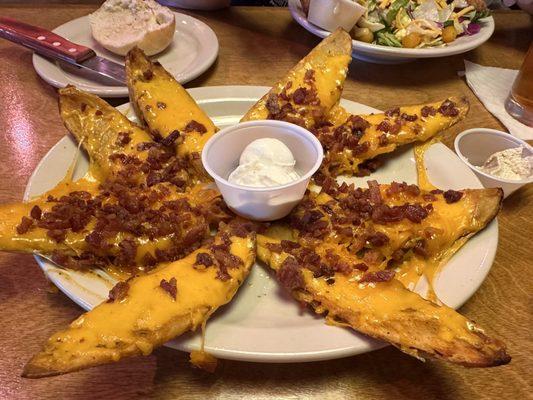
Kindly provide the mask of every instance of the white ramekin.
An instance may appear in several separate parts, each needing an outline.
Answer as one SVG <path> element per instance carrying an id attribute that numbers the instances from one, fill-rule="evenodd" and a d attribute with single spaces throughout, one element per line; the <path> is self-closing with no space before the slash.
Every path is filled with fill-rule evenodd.
<path id="1" fill-rule="evenodd" d="M 475 128 L 464 131 L 455 138 L 454 146 L 457 154 L 464 163 L 469 166 L 480 180 L 484 187 L 490 188 L 495 187 L 501 187 L 504 192 L 504 198 L 526 184 L 533 182 L 533 177 L 521 180 L 512 180 L 500 178 L 481 171 L 475 166 L 482 166 L 489 157 L 496 152 L 521 146 L 529 150 L 533 156 L 533 148 L 528 143 L 505 132 L 486 128 Z"/>
<path id="2" fill-rule="evenodd" d="M 320 167 L 323 157 L 323 149 L 317 138 L 309 131 L 296 125 L 282 121 L 268 120 L 260 120 L 241 123 L 221 130 L 207 141 L 202 152 L 202 162 L 205 169 L 214 180 L 224 199 L 229 208 L 239 215 L 256 221 L 272 221 L 286 216 L 302 199 L 311 177 Z M 274 138 L 280 140 L 289 147 L 296 160 L 296 169 L 300 174 L 300 179 L 284 185 L 264 188 L 249 187 L 228 182 L 227 178 L 238 165 L 240 156 L 246 146 L 253 141 L 262 138 Z"/>
<path id="3" fill-rule="evenodd" d="M 315 25 L 331 32 L 340 27 L 349 32 L 360 18 L 365 12 L 366 8 L 357 3 L 352 0 L 311 0 L 309 5 L 308 20 Z"/>

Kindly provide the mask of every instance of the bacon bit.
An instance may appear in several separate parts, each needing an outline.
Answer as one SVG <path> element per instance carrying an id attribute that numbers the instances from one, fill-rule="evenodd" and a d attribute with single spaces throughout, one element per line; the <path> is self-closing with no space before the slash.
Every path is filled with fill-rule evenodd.
<path id="1" fill-rule="evenodd" d="M 296 89 L 292 95 L 292 96 L 294 103 L 299 105 L 304 104 L 308 94 L 308 92 L 306 88 L 301 87 L 297 89 Z"/>
<path id="2" fill-rule="evenodd" d="M 104 113 L 100 110 L 96 110 L 95 115 L 98 116 L 102 116 L 103 114 Z"/>
<path id="3" fill-rule="evenodd" d="M 145 105 L 145 111 L 150 112 L 152 109 L 151 105 Z"/>
<path id="4" fill-rule="evenodd" d="M 65 240 L 67 231 L 64 229 L 53 229 L 47 231 L 47 236 L 48 236 L 58 243 L 62 242 Z"/>
<path id="5" fill-rule="evenodd" d="M 333 278 L 328 278 L 327 280 L 326 278 L 326 283 L 329 285 L 333 285 L 335 283 L 335 279 Z"/>
<path id="6" fill-rule="evenodd" d="M 339 235 L 346 238 L 352 238 L 353 236 L 353 228 L 349 226 L 335 226 L 334 228 Z"/>
<path id="7" fill-rule="evenodd" d="M 134 265 L 136 253 L 137 253 L 137 245 L 134 240 L 130 239 L 123 239 L 119 244 L 119 253 L 115 260 L 116 263 L 121 266 L 128 267 Z"/>
<path id="8" fill-rule="evenodd" d="M 382 204 L 383 202 L 379 185 L 377 181 L 375 180 L 370 180 L 372 181 L 367 181 L 367 182 L 369 189 L 368 194 L 369 192 L 369 200 L 375 205 Z"/>
<path id="9" fill-rule="evenodd" d="M 433 189 L 435 190 L 431 190 L 430 193 L 435 195 L 442 194 L 443 192 L 443 190 L 437 189 Z"/>
<path id="10" fill-rule="evenodd" d="M 384 204 L 382 204 L 372 209 L 372 220 L 376 223 L 381 223 L 398 222 L 404 218 L 404 213 L 402 207 L 394 206 L 396 207 L 390 207 Z"/>
<path id="11" fill-rule="evenodd" d="M 419 223 L 428 216 L 429 213 L 428 210 L 423 207 L 419 204 L 409 204 L 405 206 L 405 217 L 412 222 L 417 223 Z"/>
<path id="12" fill-rule="evenodd" d="M 425 201 L 432 202 L 437 200 L 435 196 L 433 194 L 429 193 L 425 194 L 422 197 Z"/>
<path id="13" fill-rule="evenodd" d="M 304 77 L 304 82 L 310 85 L 314 83 L 315 81 L 315 71 L 312 69 L 310 69 L 306 71 Z"/>
<path id="14" fill-rule="evenodd" d="M 441 105 L 438 110 L 442 115 L 452 117 L 459 115 L 459 111 L 455 106 L 455 102 L 454 104 L 450 99 L 444 101 Z"/>
<path id="15" fill-rule="evenodd" d="M 408 185 L 405 189 L 405 192 L 410 195 L 414 197 L 415 197 L 419 196 L 421 191 L 420 190 L 418 186 L 414 184 L 410 184 L 412 185 Z"/>
<path id="16" fill-rule="evenodd" d="M 390 123 L 386 120 L 381 121 L 376 128 L 379 132 L 380 131 L 387 133 L 390 131 L 391 127 Z"/>
<path id="17" fill-rule="evenodd" d="M 379 137 L 379 145 L 383 147 L 384 146 L 388 145 L 389 141 L 387 135 L 385 134 L 381 134 Z"/>
<path id="18" fill-rule="evenodd" d="M 277 276 L 281 284 L 288 289 L 291 290 L 302 288 L 304 287 L 304 282 L 302 274 L 299 265 L 297 261 L 293 256 L 289 256 L 282 263 L 280 268 L 277 272 Z"/>
<path id="19" fill-rule="evenodd" d="M 391 255 L 391 259 L 397 262 L 402 262 L 405 254 L 405 251 L 401 249 L 396 249 Z"/>
<path id="20" fill-rule="evenodd" d="M 102 232 L 98 231 L 93 231 L 86 236 L 84 240 L 87 243 L 93 248 L 97 250 L 104 248 L 104 238 Z"/>
<path id="21" fill-rule="evenodd" d="M 207 253 L 205 253 L 201 252 L 203 253 L 198 253 L 196 257 L 195 265 L 204 265 L 205 267 L 209 267 L 213 265 L 214 263 L 212 257 Z"/>
<path id="22" fill-rule="evenodd" d="M 383 258 L 383 256 L 380 251 L 373 249 L 367 249 L 364 254 L 363 257 L 364 262 L 368 264 L 376 264 L 380 262 Z"/>
<path id="23" fill-rule="evenodd" d="M 415 121 L 419 118 L 418 117 L 417 115 L 409 115 L 405 113 L 402 113 L 400 118 L 403 120 L 411 122 Z"/>
<path id="24" fill-rule="evenodd" d="M 375 233 L 368 236 L 367 235 L 367 240 L 372 246 L 376 247 L 380 247 L 388 243 L 389 241 L 389 237 L 385 234 L 381 232 L 375 232 Z"/>
<path id="25" fill-rule="evenodd" d="M 164 279 L 163 278 L 160 282 L 160 287 L 169 294 L 172 299 L 176 300 L 177 296 L 177 282 L 175 277 L 173 277 L 168 281 Z"/>
<path id="26" fill-rule="evenodd" d="M 191 132 L 195 131 L 201 134 L 203 134 L 207 132 L 207 128 L 202 124 L 196 121 L 197 120 L 192 120 L 184 127 L 184 132 Z"/>
<path id="27" fill-rule="evenodd" d="M 421 115 L 424 117 L 432 116 L 436 115 L 436 110 L 434 107 L 430 106 L 423 106 L 421 110 Z"/>
<path id="28" fill-rule="evenodd" d="M 31 209 L 30 214 L 31 218 L 32 218 L 36 220 L 40 220 L 42 216 L 42 212 L 41 208 L 37 205 L 36 205 Z"/>
<path id="29" fill-rule="evenodd" d="M 451 190 L 448 190 L 443 193 L 443 196 L 448 204 L 454 203 L 459 201 L 463 196 L 463 192 Z"/>
<path id="30" fill-rule="evenodd" d="M 358 263 L 353 265 L 353 268 L 362 271 L 367 271 L 369 268 L 367 264 L 363 263 Z"/>
<path id="31" fill-rule="evenodd" d="M 403 124 L 399 121 L 395 121 L 395 122 L 391 127 L 389 133 L 393 135 L 395 135 L 399 133 L 401 129 L 402 125 Z"/>
<path id="32" fill-rule="evenodd" d="M 143 71 L 143 78 L 147 81 L 151 80 L 153 78 L 153 74 L 154 75 L 152 70 L 148 69 L 148 70 Z"/>
<path id="33" fill-rule="evenodd" d="M 281 110 L 280 108 L 278 95 L 274 93 L 271 93 L 267 99 L 265 105 L 270 114 L 275 115 L 279 114 Z"/>
<path id="34" fill-rule="evenodd" d="M 369 150 L 370 146 L 369 142 L 365 142 L 358 144 L 358 145 L 351 149 L 354 156 L 360 155 L 365 153 Z"/>
<path id="35" fill-rule="evenodd" d="M 126 281 L 121 281 L 116 284 L 110 291 L 108 297 L 107 303 L 113 303 L 114 301 L 118 301 L 123 300 L 126 296 L 128 292 L 129 288 L 129 283 Z"/>
<path id="36" fill-rule="evenodd" d="M 299 243 L 287 240 L 281 240 L 280 244 L 282 248 L 285 252 L 291 252 L 291 251 L 302 247 L 301 246 Z"/>
<path id="37" fill-rule="evenodd" d="M 278 253 L 278 254 L 283 252 L 283 249 L 280 243 L 267 243 L 266 245 L 267 249 L 271 251 L 271 252 Z"/>
<path id="38" fill-rule="evenodd" d="M 176 140 L 180 137 L 180 133 L 178 130 L 174 130 L 166 137 L 161 140 L 160 143 L 164 146 L 169 147 L 173 145 Z"/>
<path id="39" fill-rule="evenodd" d="M 393 117 L 395 115 L 400 115 L 400 109 L 399 107 L 395 107 L 397 108 L 390 109 L 386 111 L 385 110 L 385 115 L 389 117 Z"/>
<path id="40" fill-rule="evenodd" d="M 394 270 L 379 270 L 381 271 L 373 272 L 369 272 L 364 275 L 363 276 L 360 280 L 359 283 L 372 283 L 387 282 L 393 279 L 395 272 Z"/>
<path id="41" fill-rule="evenodd" d="M 426 258 L 430 255 L 429 254 L 427 246 L 427 241 L 424 239 L 420 239 L 422 240 L 417 241 L 414 247 L 413 246 L 413 251 L 414 253 L 423 257 Z"/>
<path id="42" fill-rule="evenodd" d="M 150 270 L 154 268 L 157 263 L 157 259 L 150 253 L 148 252 L 143 256 L 142 260 L 142 264 L 146 267 L 148 267 L 147 270 Z"/>
<path id="43" fill-rule="evenodd" d="M 81 112 L 85 112 L 87 107 L 87 104 L 85 103 L 81 103 L 80 107 L 81 111 Z"/>
<path id="44" fill-rule="evenodd" d="M 130 134 L 129 132 L 119 132 L 118 135 L 116 142 L 115 142 L 117 146 L 124 146 L 130 143 L 131 139 Z"/>
<path id="45" fill-rule="evenodd" d="M 164 108 L 165 110 L 167 106 L 166 103 L 158 101 L 157 104 L 157 108 L 163 110 Z"/>
<path id="46" fill-rule="evenodd" d="M 20 235 L 27 233 L 33 225 L 33 222 L 30 218 L 23 216 L 21 220 L 21 222 L 16 228 L 17 233 Z"/>

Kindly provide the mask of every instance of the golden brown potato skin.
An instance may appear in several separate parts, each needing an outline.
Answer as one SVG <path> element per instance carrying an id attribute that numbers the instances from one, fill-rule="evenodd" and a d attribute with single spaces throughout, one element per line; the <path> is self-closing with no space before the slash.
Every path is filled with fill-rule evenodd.
<path id="1" fill-rule="evenodd" d="M 194 331 L 206 321 L 218 308 L 231 300 L 247 276 L 255 259 L 255 233 L 250 233 L 245 237 L 231 236 L 230 254 L 240 261 L 238 267 L 228 268 L 229 277 L 226 281 L 219 278 L 217 265 L 201 269 L 197 263 L 197 254 L 208 254 L 213 259 L 217 258 L 210 247 L 203 247 L 181 260 L 161 265 L 154 271 L 145 275 L 132 278 L 126 282 L 127 288 L 125 295 L 110 302 L 105 302 L 79 317 L 68 328 L 53 335 L 48 341 L 41 352 L 34 356 L 25 367 L 22 376 L 30 378 L 37 378 L 62 374 L 90 367 L 117 361 L 125 357 L 150 354 L 154 348 L 188 331 Z M 231 228 L 221 230 L 215 240 L 215 244 L 222 243 L 222 234 L 229 234 Z M 174 296 L 163 287 L 172 281 L 175 289 Z"/>
<path id="2" fill-rule="evenodd" d="M 407 279 L 415 273 L 414 284 L 427 269 L 436 267 L 453 255 L 466 240 L 493 220 L 500 208 L 503 196 L 501 189 L 467 189 L 463 191 L 438 194 L 421 191 L 411 186 L 380 185 L 366 190 L 335 186 L 324 189 L 335 195 L 331 197 L 327 193 L 309 194 L 287 219 L 273 224 L 258 239 L 258 258 L 276 271 L 280 281 L 298 301 L 309 304 L 318 314 L 325 314 L 328 323 L 350 327 L 369 336 L 386 341 L 413 356 L 438 358 L 469 367 L 485 367 L 506 364 L 511 360 L 503 343 L 486 335 L 481 328 L 449 307 L 427 300 L 407 289 Z M 361 209 L 377 204 L 397 207 L 406 204 L 431 204 L 431 212 L 419 221 L 402 220 L 385 222 L 371 218 L 360 220 L 351 226 L 342 220 L 346 215 L 341 208 L 347 206 L 346 199 L 353 203 L 365 201 Z M 405 245 L 419 241 L 424 236 L 423 253 Z M 394 255 L 400 250 L 405 258 L 400 261 Z M 379 254 L 373 261 L 366 258 L 369 253 Z M 375 243 L 376 233 L 386 238 Z M 325 228 L 325 234 L 317 236 L 317 229 Z M 342 234 L 347 227 L 355 235 Z M 333 183 L 324 181 L 325 188 Z"/>

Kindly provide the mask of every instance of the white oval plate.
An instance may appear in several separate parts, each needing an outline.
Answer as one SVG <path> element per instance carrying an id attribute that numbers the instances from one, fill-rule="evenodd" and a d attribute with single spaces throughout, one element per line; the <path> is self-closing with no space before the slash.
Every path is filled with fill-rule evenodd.
<path id="1" fill-rule="evenodd" d="M 181 84 L 191 81 L 207 70 L 215 62 L 219 49 L 218 39 L 212 29 L 204 23 L 187 15 L 174 12 L 176 25 L 173 42 L 167 49 L 151 58 L 158 60 Z M 39 76 L 54 87 L 61 88 L 71 84 L 85 91 L 104 97 L 128 97 L 128 90 L 126 86 L 110 86 L 96 82 L 62 69 L 58 64 L 37 54 L 33 54 L 33 65 Z M 120 64 L 124 65 L 124 57 L 111 53 L 99 45 L 92 37 L 88 15 L 67 22 L 52 31 L 75 43 L 92 48 L 98 55 Z"/>
<path id="2" fill-rule="evenodd" d="M 479 21 L 482 23 L 480 32 L 471 36 L 464 36 L 459 38 L 452 43 L 444 47 L 424 48 L 419 49 L 399 48 L 366 43 L 361 41 L 352 40 L 352 56 L 358 60 L 381 64 L 394 64 L 408 62 L 420 58 L 432 58 L 449 56 L 466 52 L 478 47 L 490 38 L 494 31 L 494 19 L 490 16 Z M 308 31 L 322 38 L 327 37 L 331 33 L 309 22 L 301 7 L 300 0 L 289 0 L 289 9 L 294 20 Z"/>
<path id="3" fill-rule="evenodd" d="M 207 325 L 206 350 L 220 358 L 259 362 L 297 362 L 323 360 L 349 356 L 367 352 L 386 345 L 348 329 L 327 326 L 322 318 L 301 310 L 298 304 L 282 290 L 266 267 L 258 263 L 232 302 L 217 312 Z M 498 241 L 497 221 L 493 221 L 485 230 L 474 237 L 456 254 L 439 275 L 436 284 L 436 292 L 445 303 L 456 308 L 463 304 L 478 288 L 485 278 L 493 262 Z M 220 128 L 237 123 L 241 117 L 270 88 L 245 86 L 191 88 L 190 93 Z M 89 273 L 59 269 L 41 257 L 35 257 L 38 263 L 52 282 L 75 302 L 85 309 L 90 309 L 105 299 L 115 281 L 101 271 Z M 471 170 L 450 150 L 442 144 L 435 144 L 426 154 L 426 165 L 431 179 L 438 187 L 458 189 L 469 187 L 479 188 L 481 185 Z M 62 178 L 76 153 L 77 145 L 71 137 L 66 136 L 57 143 L 42 160 L 31 177 L 25 193 L 25 200 L 52 188 Z M 408 147 L 402 151 L 394 153 L 380 170 L 371 177 L 350 179 L 365 186 L 368 179 L 377 179 L 381 182 L 402 181 L 416 183 L 415 163 L 412 148 Z M 198 349 L 200 345 L 200 333 L 182 336 L 166 345 L 184 351 Z M 379 110 L 344 99 L 341 104 L 353 113 L 371 113 Z M 80 159 L 75 171 L 75 178 L 81 177 L 87 169 L 87 159 L 84 154 Z M 133 119 L 130 107 L 126 104 L 118 108 Z"/>

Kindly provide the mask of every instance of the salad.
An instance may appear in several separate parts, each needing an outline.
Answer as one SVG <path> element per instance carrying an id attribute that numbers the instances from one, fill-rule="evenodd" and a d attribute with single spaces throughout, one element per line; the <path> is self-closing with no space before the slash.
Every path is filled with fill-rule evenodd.
<path id="1" fill-rule="evenodd" d="M 358 21 L 350 33 L 354 39 L 369 43 L 395 47 L 414 48 L 423 48 L 444 46 L 456 40 L 459 36 L 477 34 L 481 28 L 479 20 L 490 15 L 483 0 L 478 0 L 358 0 L 358 3 L 366 7 L 366 12 Z"/>

